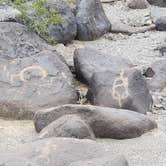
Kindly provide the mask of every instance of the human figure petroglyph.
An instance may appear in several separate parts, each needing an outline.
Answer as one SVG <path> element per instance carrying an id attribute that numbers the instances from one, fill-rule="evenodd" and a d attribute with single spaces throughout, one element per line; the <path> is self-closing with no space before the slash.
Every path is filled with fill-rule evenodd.
<path id="1" fill-rule="evenodd" d="M 122 107 L 122 100 L 126 99 L 127 98 L 129 94 L 128 89 L 128 78 L 126 77 L 124 77 L 124 70 L 122 69 L 120 73 L 120 76 L 114 80 L 112 88 L 112 95 L 113 99 L 118 100 L 119 106 Z M 121 92 L 118 91 L 118 88 L 123 88 L 125 89 Z"/>
<path id="2" fill-rule="evenodd" d="M 46 77 L 47 77 L 48 74 L 46 70 L 40 66 L 36 65 L 32 66 L 30 66 L 25 68 L 22 70 L 17 74 L 12 74 L 10 77 L 10 81 L 13 82 L 13 80 L 16 76 L 17 79 L 17 77 L 23 82 L 27 82 L 27 80 L 25 78 L 25 73 L 31 71 L 35 70 L 39 70 L 41 74 L 41 78 L 42 80 Z"/>

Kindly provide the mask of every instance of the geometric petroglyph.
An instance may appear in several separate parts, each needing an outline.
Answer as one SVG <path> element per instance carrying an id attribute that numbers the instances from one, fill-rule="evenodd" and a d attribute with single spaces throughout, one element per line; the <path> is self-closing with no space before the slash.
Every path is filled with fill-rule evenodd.
<path id="1" fill-rule="evenodd" d="M 43 68 L 42 67 L 37 65 L 35 65 L 27 67 L 22 70 L 17 74 L 12 74 L 10 77 L 10 81 L 13 82 L 13 80 L 16 76 L 17 77 L 23 82 L 27 82 L 27 80 L 25 78 L 25 72 L 28 72 L 36 70 L 40 71 L 41 75 L 41 79 L 45 79 L 43 78 L 47 77 L 47 71 Z"/>
<path id="2" fill-rule="evenodd" d="M 112 90 L 112 95 L 113 99 L 118 100 L 119 106 L 122 107 L 122 100 L 126 99 L 129 95 L 128 88 L 128 78 L 126 77 L 124 77 L 124 69 L 122 69 L 120 73 L 120 76 L 115 79 L 113 83 Z M 119 89 L 123 90 L 121 91 L 117 90 Z"/>

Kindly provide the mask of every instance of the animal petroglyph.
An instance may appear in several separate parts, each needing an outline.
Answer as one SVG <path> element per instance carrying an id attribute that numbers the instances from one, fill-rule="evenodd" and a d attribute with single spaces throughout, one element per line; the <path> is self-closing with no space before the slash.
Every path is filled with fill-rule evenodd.
<path id="1" fill-rule="evenodd" d="M 22 70 L 17 74 L 12 74 L 10 78 L 10 81 L 13 82 L 13 80 L 16 76 L 17 77 L 23 82 L 27 82 L 26 78 L 25 77 L 25 73 L 28 72 L 36 70 L 40 71 L 41 75 L 41 79 L 45 79 L 43 78 L 47 77 L 47 71 L 43 68 L 40 66 L 30 66 L 28 67 L 27 67 Z"/>
<path id="2" fill-rule="evenodd" d="M 122 100 L 126 99 L 128 96 L 129 95 L 128 90 L 128 78 L 124 77 L 124 70 L 121 70 L 120 75 L 119 77 L 114 80 L 112 88 L 112 95 L 113 99 L 118 100 L 119 106 L 122 107 Z M 124 89 L 120 91 L 119 90 L 119 89 Z"/>

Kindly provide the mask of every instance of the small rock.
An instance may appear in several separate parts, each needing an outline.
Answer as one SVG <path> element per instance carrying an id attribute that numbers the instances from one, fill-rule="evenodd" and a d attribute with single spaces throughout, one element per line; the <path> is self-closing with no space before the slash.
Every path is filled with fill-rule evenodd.
<path id="1" fill-rule="evenodd" d="M 150 90 L 153 91 L 160 91 L 166 87 L 166 59 L 161 59 L 163 60 L 160 60 L 151 65 L 152 71 L 153 69 L 154 74 L 152 78 L 147 80 L 149 87 Z"/>
<path id="2" fill-rule="evenodd" d="M 127 6 L 132 9 L 146 9 L 148 7 L 149 3 L 148 4 L 147 0 L 127 0 Z"/>
<path id="3" fill-rule="evenodd" d="M 75 115 L 65 115 L 60 118 L 56 120 L 43 129 L 40 133 L 39 138 L 57 137 L 70 137 L 82 139 L 94 139 L 94 135 L 91 129 L 79 116 Z"/>

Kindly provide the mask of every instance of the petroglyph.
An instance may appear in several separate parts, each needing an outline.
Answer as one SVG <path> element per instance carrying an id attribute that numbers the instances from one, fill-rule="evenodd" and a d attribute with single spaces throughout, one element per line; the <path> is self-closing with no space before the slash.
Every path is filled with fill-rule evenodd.
<path id="1" fill-rule="evenodd" d="M 40 66 L 31 66 L 27 67 L 22 70 L 17 74 L 12 74 L 10 77 L 10 81 L 13 82 L 14 78 L 18 78 L 23 82 L 27 82 L 26 78 L 25 77 L 25 73 L 28 72 L 35 70 L 39 70 L 41 74 L 41 79 L 45 79 L 43 78 L 47 77 L 47 71 L 43 68 Z"/>
<path id="2" fill-rule="evenodd" d="M 129 94 L 128 89 L 128 78 L 126 77 L 124 77 L 124 70 L 121 70 L 120 75 L 119 77 L 114 80 L 112 88 L 112 95 L 113 99 L 118 100 L 119 106 L 122 107 L 122 100 L 123 100 L 127 98 Z M 117 90 L 119 89 L 123 89 L 121 92 Z"/>
<path id="3" fill-rule="evenodd" d="M 36 158 L 40 161 L 42 159 L 43 160 L 44 158 L 45 165 L 50 165 L 51 160 L 50 159 L 51 157 L 50 156 L 52 153 L 51 154 L 52 150 L 56 150 L 56 145 L 53 145 L 49 143 L 47 143 L 44 147 L 40 148 L 42 149 L 38 151 L 38 149 L 36 152 L 41 154 Z"/>

